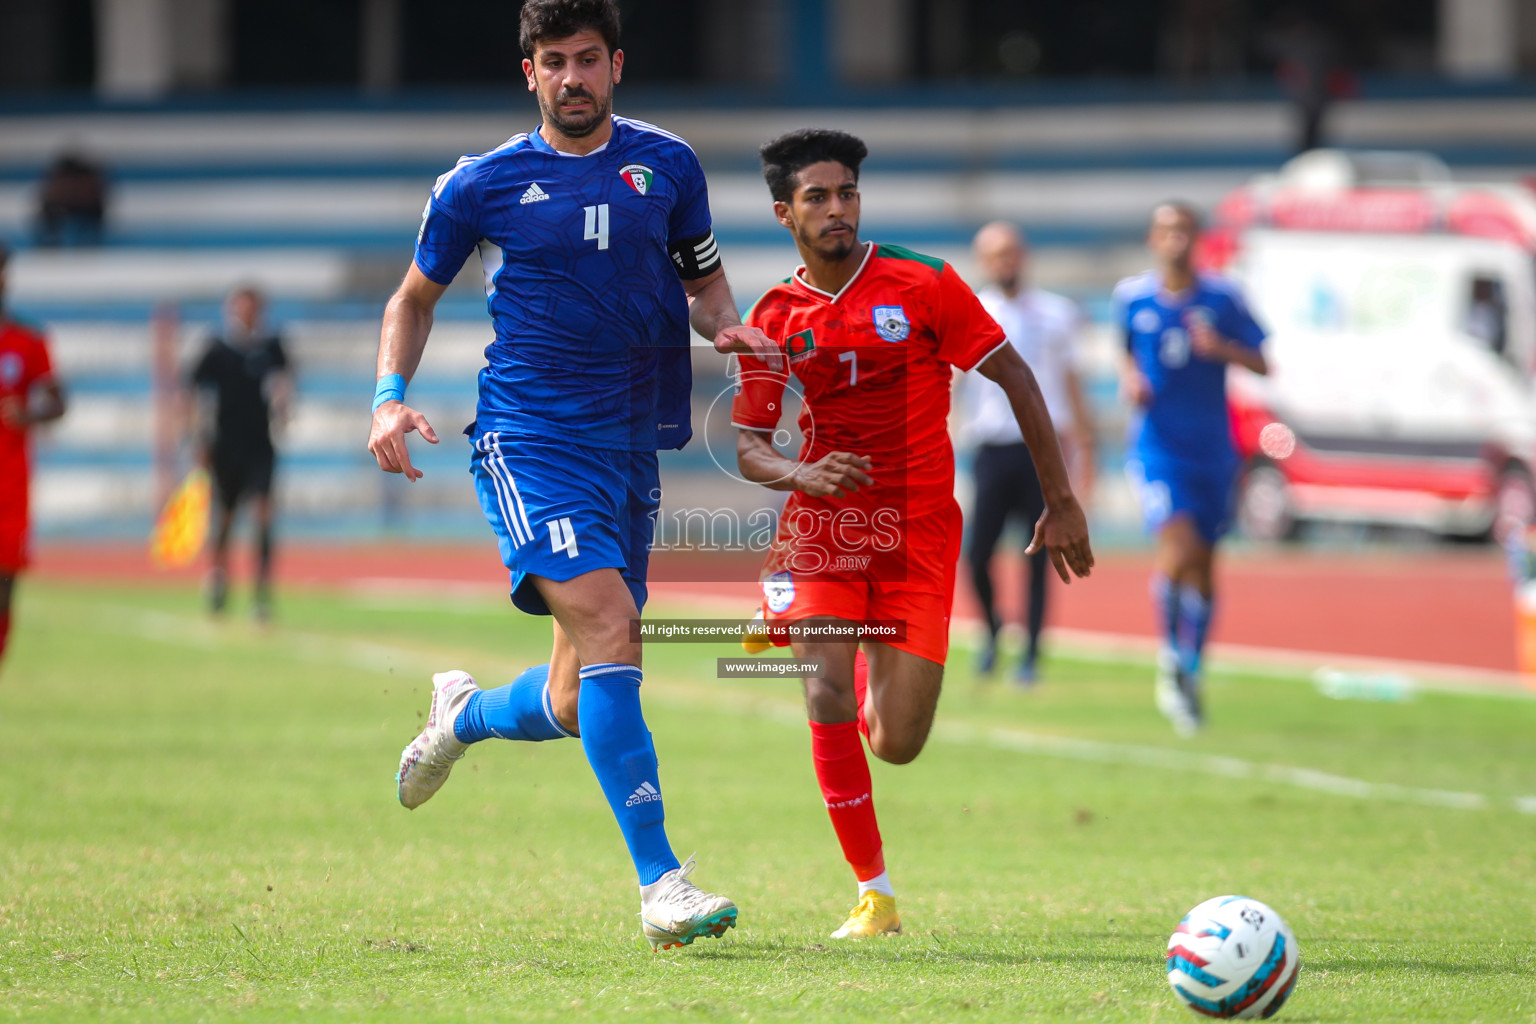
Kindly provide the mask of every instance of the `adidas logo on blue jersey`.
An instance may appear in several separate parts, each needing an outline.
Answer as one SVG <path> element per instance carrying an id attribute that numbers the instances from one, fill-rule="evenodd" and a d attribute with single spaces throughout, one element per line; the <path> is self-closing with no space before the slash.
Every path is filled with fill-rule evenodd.
<path id="1" fill-rule="evenodd" d="M 533 183 L 529 187 L 522 195 L 520 199 L 520 204 L 524 205 L 549 199 L 552 197 L 540 187 L 537 183 Z"/>

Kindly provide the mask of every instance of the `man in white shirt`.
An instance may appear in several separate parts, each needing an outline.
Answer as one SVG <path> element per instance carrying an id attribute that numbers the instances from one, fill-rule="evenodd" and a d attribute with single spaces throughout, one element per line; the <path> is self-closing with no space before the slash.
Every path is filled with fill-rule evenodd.
<path id="1" fill-rule="evenodd" d="M 1092 488 L 1093 432 L 1078 373 L 1076 345 L 1082 316 L 1070 299 L 1027 285 L 1028 248 L 1019 229 L 1001 220 L 984 226 L 975 237 L 972 250 L 987 285 L 977 296 L 1033 371 L 1072 471 L 1074 490 L 1085 496 Z M 974 477 L 976 489 L 967 554 L 972 579 L 988 625 L 988 641 L 978 660 L 978 670 L 985 675 L 995 668 L 1000 621 L 995 606 L 990 564 L 996 545 L 1010 517 L 1019 516 L 1029 536 L 1045 508 L 1035 469 L 1004 391 L 991 381 L 966 374 L 959 386 L 962 445 L 975 447 Z M 1015 680 L 1027 687 L 1036 681 L 1040 634 L 1044 619 L 1048 553 L 1042 549 L 1029 556 L 1027 643 Z"/>

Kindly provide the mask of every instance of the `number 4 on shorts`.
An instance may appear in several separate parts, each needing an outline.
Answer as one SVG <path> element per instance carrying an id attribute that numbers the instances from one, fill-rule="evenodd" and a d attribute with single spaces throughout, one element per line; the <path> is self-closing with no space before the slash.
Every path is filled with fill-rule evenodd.
<path id="1" fill-rule="evenodd" d="M 578 556 L 577 540 L 569 517 L 551 521 L 547 523 L 553 552 L 558 553 L 564 550 L 570 559 Z"/>

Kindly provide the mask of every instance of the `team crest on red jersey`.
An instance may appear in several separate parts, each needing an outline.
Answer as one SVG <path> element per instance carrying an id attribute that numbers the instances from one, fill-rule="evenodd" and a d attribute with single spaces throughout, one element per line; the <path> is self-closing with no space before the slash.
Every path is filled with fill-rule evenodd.
<path id="1" fill-rule="evenodd" d="M 902 306 L 875 306 L 873 310 L 873 319 L 877 334 L 884 340 L 894 343 L 904 341 L 910 333 L 910 324 Z"/>
<path id="2" fill-rule="evenodd" d="M 796 592 L 791 573 L 787 570 L 782 570 L 773 573 L 761 583 L 768 609 L 772 614 L 781 614 L 788 610 L 795 600 Z"/>
<path id="3" fill-rule="evenodd" d="M 643 196 L 648 194 L 653 180 L 653 171 L 646 166 L 636 163 L 630 163 L 619 169 L 620 176 L 634 191 Z"/>

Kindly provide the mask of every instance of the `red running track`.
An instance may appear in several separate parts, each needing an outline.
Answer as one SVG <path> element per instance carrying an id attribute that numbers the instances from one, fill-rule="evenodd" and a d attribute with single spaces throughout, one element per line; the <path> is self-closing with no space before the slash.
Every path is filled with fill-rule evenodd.
<path id="1" fill-rule="evenodd" d="M 1502 559 L 1491 549 L 1349 553 L 1273 551 L 1227 553 L 1218 569 L 1218 609 L 1212 639 L 1225 643 L 1506 671 L 1515 670 L 1515 614 Z M 488 594 L 507 584 L 493 543 L 450 544 L 289 545 L 280 550 L 279 581 L 284 586 L 339 586 L 362 580 L 420 581 L 439 586 L 484 587 Z M 1069 628 L 1150 637 L 1154 631 L 1148 591 L 1149 561 L 1145 553 L 1117 553 L 1102 557 L 1091 578 L 1066 586 L 1052 580 L 1048 623 Z M 40 549 L 32 571 L 43 578 L 196 581 L 195 569 L 166 574 L 152 569 L 142 546 L 54 545 Z M 654 595 L 704 593 L 720 597 L 723 615 L 742 613 L 754 602 L 755 587 L 749 582 L 693 582 L 676 565 L 652 573 Z M 998 590 L 1005 613 L 1017 622 L 1023 598 L 1019 563 L 1006 559 L 1000 567 Z M 977 609 L 963 566 L 957 588 L 956 617 L 977 618 Z"/>

